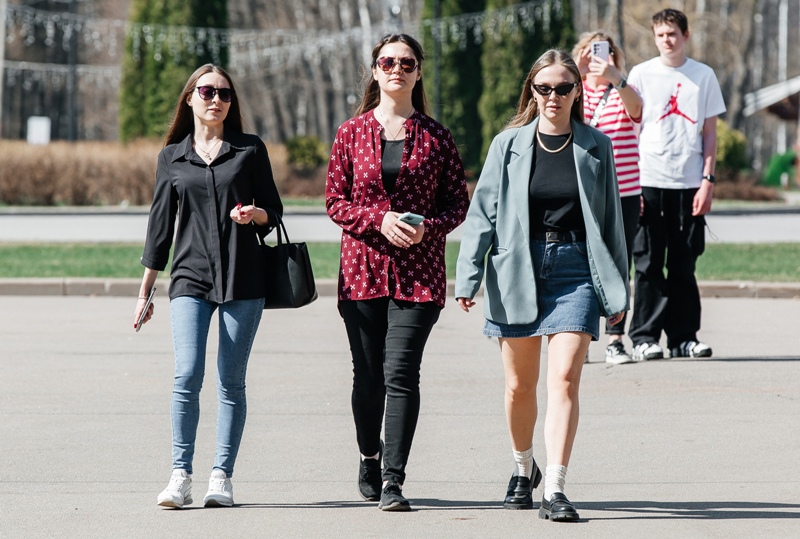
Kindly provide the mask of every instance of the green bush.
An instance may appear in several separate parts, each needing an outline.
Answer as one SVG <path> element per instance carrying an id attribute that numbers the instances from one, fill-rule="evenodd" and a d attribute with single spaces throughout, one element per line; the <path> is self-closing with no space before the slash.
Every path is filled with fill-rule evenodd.
<path id="1" fill-rule="evenodd" d="M 717 119 L 717 142 L 716 165 L 717 170 L 740 171 L 749 168 L 749 165 L 746 154 L 746 138 L 742 132 L 732 128 L 725 122 L 721 119 Z"/>
<path id="2" fill-rule="evenodd" d="M 309 170 L 314 169 L 326 163 L 329 158 L 329 149 L 319 138 L 312 136 L 296 136 L 287 140 L 285 144 L 288 154 L 288 161 L 289 165 L 297 169 L 304 170 Z"/>

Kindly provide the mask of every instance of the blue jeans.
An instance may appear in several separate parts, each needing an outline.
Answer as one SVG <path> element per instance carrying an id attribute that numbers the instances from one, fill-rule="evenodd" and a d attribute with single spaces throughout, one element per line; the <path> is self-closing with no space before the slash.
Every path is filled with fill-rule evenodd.
<path id="1" fill-rule="evenodd" d="M 245 377 L 248 360 L 252 345 L 263 311 L 263 299 L 241 300 L 218 304 L 190 296 L 182 296 L 171 300 L 171 315 L 175 362 L 175 372 L 171 408 L 173 443 L 173 469 L 182 469 L 191 474 L 199 415 L 199 397 L 204 377 L 207 341 L 211 318 L 215 310 L 219 309 L 219 341 L 217 363 L 217 383 L 218 405 L 216 447 L 214 467 L 231 476 L 241 440 L 246 417 Z"/>

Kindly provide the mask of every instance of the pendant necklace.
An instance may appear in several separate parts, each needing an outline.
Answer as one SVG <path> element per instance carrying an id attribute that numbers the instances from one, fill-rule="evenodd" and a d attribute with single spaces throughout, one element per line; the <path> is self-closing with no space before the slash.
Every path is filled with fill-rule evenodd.
<path id="1" fill-rule="evenodd" d="M 195 148 L 197 149 L 205 156 L 206 160 L 211 161 L 212 159 L 211 154 L 214 150 L 222 141 L 221 137 L 214 145 L 210 147 L 208 151 L 202 148 L 195 138 Z"/>
<path id="2" fill-rule="evenodd" d="M 398 140 L 398 136 L 404 128 L 405 124 L 405 119 L 401 124 L 398 130 L 392 135 L 389 128 L 389 124 L 386 118 L 381 110 L 376 107 L 376 109 L 381 118 L 382 123 L 387 133 L 392 138 L 387 138 L 387 140 Z M 413 113 L 413 107 L 409 116 Z"/>
<path id="3" fill-rule="evenodd" d="M 559 149 L 552 150 L 546 147 L 541 139 L 539 130 L 537 128 L 536 133 L 536 137 L 539 144 L 542 149 L 549 153 L 559 153 L 567 147 L 571 141 L 574 134 L 571 131 L 566 141 Z"/>

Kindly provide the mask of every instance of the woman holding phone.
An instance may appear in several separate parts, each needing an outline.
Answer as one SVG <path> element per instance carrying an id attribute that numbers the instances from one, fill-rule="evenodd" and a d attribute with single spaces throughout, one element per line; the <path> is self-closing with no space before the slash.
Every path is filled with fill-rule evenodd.
<path id="1" fill-rule="evenodd" d="M 407 34 L 390 34 L 381 39 L 373 49 L 370 71 L 365 74 L 365 90 L 356 116 L 339 127 L 331 152 L 326 189 L 326 203 L 329 216 L 342 230 L 338 307 L 348 335 L 353 363 L 352 407 L 360 456 L 358 483 L 360 495 L 366 500 L 379 501 L 379 508 L 386 511 L 407 511 L 411 506 L 401 492 L 420 409 L 419 378 L 424 346 L 444 304 L 446 295 L 445 236 L 462 222 L 469 203 L 463 166 L 449 130 L 429 117 L 420 67 L 423 60 L 422 46 Z M 417 225 L 414 216 L 402 216 L 406 211 L 425 218 Z M 383 423 L 385 444 L 380 440 Z"/>
<path id="2" fill-rule="evenodd" d="M 143 324 L 151 318 L 154 306 L 144 307 L 159 272 L 166 267 L 174 237 L 175 242 L 169 291 L 175 365 L 171 410 L 172 426 L 172 474 L 169 484 L 156 498 L 160 506 L 179 508 L 192 503 L 193 458 L 199 417 L 199 396 L 204 376 L 207 340 L 212 314 L 218 310 L 220 339 L 217 360 L 218 413 L 215 456 L 208 489 L 203 501 L 205 506 L 233 506 L 232 476 L 246 418 L 245 378 L 249 354 L 264 308 L 264 260 L 256 237 L 266 235 L 279 220 L 283 209 L 273 178 L 266 146 L 257 136 L 243 133 L 239 102 L 232 79 L 221 67 L 206 63 L 190 76 L 178 98 L 173 120 L 158 158 L 155 191 L 149 217 L 146 241 L 141 262 L 145 268 L 134 316 L 134 325 L 144 311 Z"/>
<path id="3" fill-rule="evenodd" d="M 579 412 L 579 387 L 583 363 L 590 341 L 598 338 L 601 313 L 613 326 L 628 308 L 629 295 L 618 188 L 609 138 L 584 124 L 578 66 L 564 50 L 548 50 L 533 65 L 523 85 L 516 116 L 492 142 L 465 221 L 457 267 L 455 296 L 461 308 L 469 313 L 485 273 L 484 308 L 484 335 L 498 337 L 505 374 L 505 407 L 515 465 L 503 505 L 509 509 L 533 509 L 532 493 L 543 477 L 533 456 L 533 435 L 538 413 L 537 397 L 542 339 L 547 335 L 547 408 L 544 427 L 544 441 L 547 459 L 539 517 L 555 520 L 577 520 L 579 514 L 564 492 L 566 475 L 577 431 Z"/>
<path id="4" fill-rule="evenodd" d="M 584 118 L 585 122 L 601 131 L 611 139 L 619 187 L 629 269 L 631 264 L 633 243 L 638 227 L 642 204 L 641 197 L 642 190 L 639 181 L 639 153 L 637 124 L 641 122 L 643 102 L 637 90 L 627 83 L 625 76 L 625 61 L 623 52 L 609 35 L 600 31 L 583 33 L 571 53 L 582 75 Z M 615 325 L 606 324 L 605 331 L 609 338 L 606 350 L 606 362 L 612 364 L 632 363 L 635 359 L 626 351 L 623 341 L 627 316 Z"/>

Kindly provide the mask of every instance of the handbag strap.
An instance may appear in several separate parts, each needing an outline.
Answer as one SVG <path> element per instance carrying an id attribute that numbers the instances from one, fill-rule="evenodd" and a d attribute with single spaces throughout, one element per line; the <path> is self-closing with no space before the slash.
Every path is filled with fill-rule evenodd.
<path id="1" fill-rule="evenodd" d="M 592 127 L 596 127 L 599 122 L 601 116 L 604 109 L 613 85 L 610 82 L 603 95 L 597 105 L 595 109 L 591 120 L 589 124 Z"/>
<path id="2" fill-rule="evenodd" d="M 284 243 L 290 243 L 290 242 L 282 216 L 281 216 L 276 213 L 270 215 L 278 218 L 278 222 L 275 226 L 277 239 L 277 244 L 281 245 Z M 266 245 L 265 239 L 257 234 L 257 240 L 260 245 Z"/>

